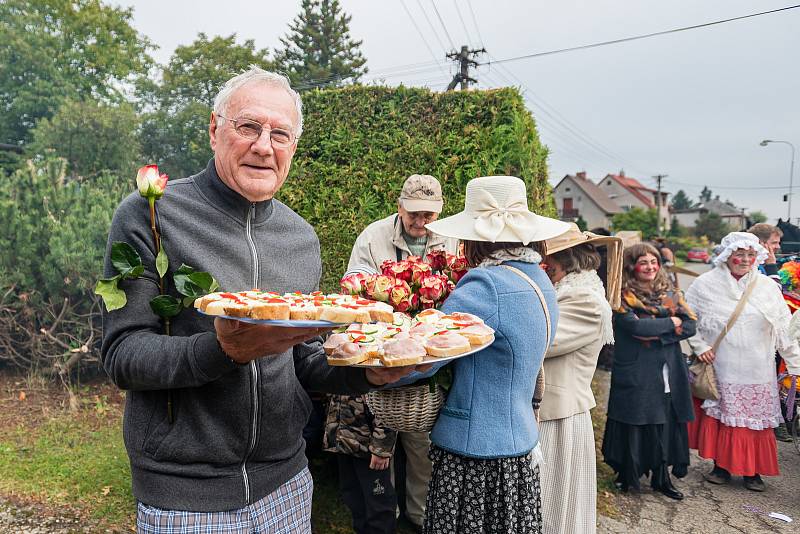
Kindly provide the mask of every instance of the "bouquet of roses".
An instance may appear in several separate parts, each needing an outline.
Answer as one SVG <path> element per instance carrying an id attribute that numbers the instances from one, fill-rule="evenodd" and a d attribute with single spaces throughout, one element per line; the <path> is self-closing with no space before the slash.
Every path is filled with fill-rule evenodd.
<path id="1" fill-rule="evenodd" d="M 466 259 L 460 256 L 453 255 L 441 250 L 430 252 L 424 260 L 420 257 L 412 256 L 400 261 L 386 260 L 381 266 L 381 273 L 373 275 L 355 274 L 347 276 L 340 281 L 342 292 L 388 303 L 397 311 L 413 314 L 424 309 L 437 308 L 441 305 L 467 270 Z"/>

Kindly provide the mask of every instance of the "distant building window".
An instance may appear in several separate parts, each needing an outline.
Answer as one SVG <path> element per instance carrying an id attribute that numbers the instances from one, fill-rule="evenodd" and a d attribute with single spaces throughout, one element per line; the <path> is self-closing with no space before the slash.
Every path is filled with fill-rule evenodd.
<path id="1" fill-rule="evenodd" d="M 607 185 L 612 185 L 612 181 L 610 179 L 607 183 Z"/>
<path id="2" fill-rule="evenodd" d="M 582 197 L 580 196 L 578 196 L 577 199 L 578 202 L 581 202 L 582 201 Z"/>
<path id="3" fill-rule="evenodd" d="M 568 187 L 565 187 L 565 192 L 569 192 L 572 190 Z"/>

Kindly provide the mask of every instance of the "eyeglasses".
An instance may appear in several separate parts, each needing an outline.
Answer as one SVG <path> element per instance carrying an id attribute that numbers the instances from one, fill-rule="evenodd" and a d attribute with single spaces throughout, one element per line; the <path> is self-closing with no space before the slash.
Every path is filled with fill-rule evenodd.
<path id="1" fill-rule="evenodd" d="M 406 211 L 407 215 L 410 219 L 415 220 L 423 220 L 427 223 L 432 222 L 436 217 L 438 213 L 419 211 L 421 212 L 410 212 Z"/>
<path id="2" fill-rule="evenodd" d="M 265 128 L 258 122 L 248 119 L 233 119 L 217 114 L 217 117 L 227 120 L 231 122 L 236 133 L 241 136 L 249 140 L 254 141 L 260 138 Z M 276 148 L 289 148 L 297 139 L 295 135 L 292 131 L 280 128 L 268 128 L 269 136 L 272 146 Z"/>

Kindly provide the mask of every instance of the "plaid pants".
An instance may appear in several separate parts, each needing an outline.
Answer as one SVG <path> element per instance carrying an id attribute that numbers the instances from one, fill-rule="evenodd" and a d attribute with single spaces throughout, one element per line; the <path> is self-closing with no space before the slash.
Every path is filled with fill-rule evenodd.
<path id="1" fill-rule="evenodd" d="M 220 512 L 194 512 L 163 510 L 139 502 L 137 512 L 137 534 L 144 534 L 307 534 L 311 533 L 311 511 L 313 487 L 313 482 L 310 471 L 306 468 L 270 494 L 242 509 Z"/>

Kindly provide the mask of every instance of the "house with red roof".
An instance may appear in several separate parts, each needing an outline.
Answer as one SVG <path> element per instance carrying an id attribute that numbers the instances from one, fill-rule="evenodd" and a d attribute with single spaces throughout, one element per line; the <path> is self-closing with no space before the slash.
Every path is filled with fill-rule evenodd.
<path id="1" fill-rule="evenodd" d="M 659 205 L 659 218 L 665 231 L 671 227 L 668 200 L 669 193 L 661 191 L 660 198 L 657 190 L 646 186 L 636 179 L 625 175 L 624 170 L 620 170 L 618 174 L 608 174 L 596 184 L 606 195 L 626 212 L 635 207 L 647 210 L 654 209 Z"/>
<path id="2" fill-rule="evenodd" d="M 573 175 L 565 175 L 562 179 L 553 189 L 553 193 L 560 220 L 575 222 L 580 218 L 584 220 L 588 229 L 600 227 L 610 228 L 611 220 L 615 214 L 624 212 L 622 208 L 609 198 L 607 194 L 592 181 L 587 178 L 586 172 L 578 172 Z"/>

